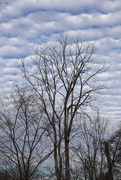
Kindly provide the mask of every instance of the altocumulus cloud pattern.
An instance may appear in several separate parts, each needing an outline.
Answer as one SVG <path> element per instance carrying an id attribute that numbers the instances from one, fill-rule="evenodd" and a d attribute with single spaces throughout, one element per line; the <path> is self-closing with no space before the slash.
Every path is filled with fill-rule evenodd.
<path id="1" fill-rule="evenodd" d="M 9 92 L 13 82 L 17 81 L 22 83 L 23 81 L 21 77 L 19 69 L 15 66 L 17 62 L 18 64 L 23 57 L 27 56 L 26 63 L 30 65 L 31 61 L 29 57 L 34 55 L 34 50 L 39 47 L 40 44 L 45 43 L 49 41 L 53 41 L 58 33 L 67 33 L 71 35 L 77 33 L 85 40 L 91 41 L 95 41 L 96 53 L 95 55 L 98 61 L 106 61 L 106 66 L 110 68 L 105 72 L 99 75 L 98 80 L 100 82 L 105 82 L 108 88 L 102 92 L 99 99 L 101 108 L 105 111 L 112 122 L 119 121 L 121 118 L 121 50 L 121 1 L 119 0 L 112 1 L 112 0 L 67 0 L 1 0 L 0 3 L 0 88 L 0 93 L 6 92 L 7 93 Z"/>

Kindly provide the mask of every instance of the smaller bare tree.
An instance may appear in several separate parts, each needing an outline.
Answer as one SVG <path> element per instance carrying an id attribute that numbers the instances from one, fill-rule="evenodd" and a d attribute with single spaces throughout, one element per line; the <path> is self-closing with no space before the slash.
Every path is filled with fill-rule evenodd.
<path id="1" fill-rule="evenodd" d="M 37 100 L 35 96 L 29 92 L 28 92 L 27 88 L 19 88 L 17 85 L 13 94 L 11 94 L 7 100 L 3 102 L 1 102 L 0 117 L 0 151 L 6 159 L 10 162 L 13 169 L 15 169 L 16 175 L 10 177 L 14 180 L 30 180 L 37 179 L 36 172 L 41 164 L 52 154 L 53 150 L 49 149 L 48 148 L 48 143 L 47 143 L 49 139 L 45 136 L 45 127 L 43 126 L 44 116 L 43 118 L 43 113 L 40 107 L 41 107 L 37 102 Z"/>
<path id="2" fill-rule="evenodd" d="M 107 159 L 108 171 L 107 170 L 106 180 L 110 180 L 119 179 L 120 176 L 121 178 L 121 129 L 119 128 L 116 132 L 112 134 L 110 138 L 106 141 L 104 143 L 105 154 Z"/>
<path id="3" fill-rule="evenodd" d="M 96 114 L 94 117 L 86 116 L 80 118 L 84 120 L 80 123 L 80 125 L 78 129 L 78 133 L 76 138 L 78 139 L 76 143 L 75 140 L 72 147 L 73 153 L 74 151 L 73 161 L 75 162 L 76 166 L 80 167 L 80 171 L 81 171 L 85 180 L 89 180 L 87 179 L 94 180 L 103 180 L 103 178 L 102 174 L 104 173 L 106 166 L 106 160 L 103 147 L 103 142 L 106 137 L 106 132 L 107 126 L 108 124 L 106 119 L 99 114 L 99 112 L 96 112 Z M 79 174 L 79 169 L 78 172 Z"/>

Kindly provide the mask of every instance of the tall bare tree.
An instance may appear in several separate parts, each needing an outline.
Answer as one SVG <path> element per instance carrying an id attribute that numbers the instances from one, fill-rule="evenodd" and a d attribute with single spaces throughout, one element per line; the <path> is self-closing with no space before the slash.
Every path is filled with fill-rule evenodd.
<path id="1" fill-rule="evenodd" d="M 37 102 L 37 98 L 32 94 L 25 88 L 24 87 L 20 88 L 16 85 L 15 92 L 9 96 L 9 99 L 5 100 L 4 98 L 4 102 L 1 102 L 0 117 L 0 151 L 5 159 L 6 159 L 8 163 L 7 168 L 10 164 L 14 170 L 14 176 L 10 175 L 13 180 L 30 180 L 37 179 L 37 177 L 35 176 L 38 169 L 41 164 L 51 155 L 52 151 L 47 151 L 46 148 L 48 147 L 47 144 L 48 139 L 45 135 L 45 127 L 43 127 L 43 114 L 42 110 Z M 45 140 L 46 137 L 46 142 Z"/>
<path id="2" fill-rule="evenodd" d="M 24 77 L 28 83 L 31 89 L 36 96 L 42 104 L 42 109 L 49 124 L 48 133 L 52 141 L 54 148 L 54 157 L 55 169 L 57 180 L 65 179 L 70 180 L 70 175 L 69 152 L 69 144 L 71 140 L 70 138 L 72 131 L 73 124 L 75 120 L 75 116 L 81 111 L 83 107 L 89 105 L 94 99 L 94 93 L 104 88 L 101 84 L 97 83 L 95 77 L 104 70 L 104 66 L 97 69 L 97 65 L 93 56 L 95 48 L 93 43 L 86 41 L 82 42 L 80 37 L 78 36 L 69 37 L 68 35 L 63 35 L 61 34 L 56 42 L 52 43 L 48 43 L 40 47 L 40 50 L 36 50 L 36 57 L 32 59 L 33 61 L 34 71 L 30 72 L 26 65 L 26 58 L 22 61 L 22 65 L 21 70 Z"/>

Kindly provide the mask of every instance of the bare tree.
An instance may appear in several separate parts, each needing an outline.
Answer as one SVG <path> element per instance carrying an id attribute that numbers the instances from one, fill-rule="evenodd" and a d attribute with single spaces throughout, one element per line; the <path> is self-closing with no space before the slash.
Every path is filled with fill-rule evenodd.
<path id="1" fill-rule="evenodd" d="M 108 169 L 106 177 L 106 180 L 110 180 L 119 179 L 120 176 L 121 178 L 121 129 L 119 128 L 116 132 L 112 134 L 110 138 L 108 138 L 108 140 L 104 142 L 105 148 L 105 153 L 107 160 Z"/>
<path id="2" fill-rule="evenodd" d="M 106 160 L 103 145 L 103 143 L 107 135 L 106 132 L 108 123 L 107 122 L 106 118 L 102 117 L 99 113 L 100 112 L 97 112 L 93 115 L 95 116 L 86 116 L 88 115 L 81 117 L 80 123 L 78 123 L 78 132 L 77 136 L 73 140 L 72 148 L 73 154 L 73 161 L 78 168 L 77 174 L 78 173 L 80 173 L 80 170 L 84 177 L 81 179 L 90 180 L 104 180 L 103 175 L 102 177 L 103 174 L 106 170 Z"/>
<path id="3" fill-rule="evenodd" d="M 43 113 L 41 107 L 40 109 L 40 104 L 37 103 L 37 98 L 32 94 L 25 88 L 20 88 L 16 85 L 15 92 L 9 96 L 9 99 L 5 99 L 3 100 L 5 101 L 1 102 L 0 117 L 0 151 L 3 155 L 3 156 L 7 161 L 7 168 L 8 166 L 10 171 L 10 169 L 9 165 L 11 165 L 12 169 L 14 169 L 14 175 L 13 177 L 11 173 L 11 178 L 14 180 L 30 180 L 37 179 L 36 172 L 37 172 L 40 165 L 51 155 L 53 151 L 51 149 L 48 151 L 46 150 L 48 146 L 47 145 L 48 138 L 46 136 L 45 138 L 45 127 L 43 127 Z M 45 140 L 46 137 L 46 141 Z"/>
<path id="4" fill-rule="evenodd" d="M 72 131 L 73 124 L 76 118 L 75 117 L 82 109 L 82 107 L 89 105 L 94 99 L 94 92 L 100 91 L 104 87 L 95 81 L 96 75 L 104 70 L 104 65 L 100 69 L 96 69 L 97 65 L 93 57 L 94 51 L 95 50 L 94 43 L 84 41 L 83 43 L 79 36 L 70 37 L 66 35 L 61 34 L 59 37 L 57 42 L 52 43 L 41 46 L 40 50 L 36 51 L 36 56 L 33 60 L 34 72 L 30 72 L 27 68 L 26 63 L 26 58 L 22 61 L 22 65 L 21 70 L 24 77 L 28 83 L 31 89 L 36 96 L 40 101 L 40 105 L 42 102 L 42 109 L 45 115 L 47 120 L 50 125 L 48 129 L 48 133 L 52 141 L 54 148 L 54 157 L 55 169 L 57 180 L 65 179 L 70 180 L 70 175 L 69 152 L 69 144 L 71 140 L 70 138 Z"/>

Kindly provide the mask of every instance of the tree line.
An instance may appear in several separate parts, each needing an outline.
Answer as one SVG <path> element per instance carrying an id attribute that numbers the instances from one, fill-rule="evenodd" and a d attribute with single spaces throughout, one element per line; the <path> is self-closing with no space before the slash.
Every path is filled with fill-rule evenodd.
<path id="1" fill-rule="evenodd" d="M 70 180 L 112 180 L 120 178 L 121 172 L 120 168 L 121 164 L 121 148 L 120 129 L 116 132 L 109 136 L 107 131 L 108 127 L 107 119 L 98 111 L 91 110 L 88 113 L 87 108 L 92 106 L 97 98 L 96 93 L 98 93 L 105 88 L 104 84 L 99 83 L 96 79 L 99 74 L 106 70 L 105 63 L 99 66 L 94 57 L 95 50 L 95 46 L 93 42 L 82 41 L 79 36 L 70 36 L 61 34 L 58 38 L 56 42 L 42 45 L 39 50 L 36 51 L 33 59 L 32 57 L 32 68 L 26 65 L 26 58 L 22 59 L 20 70 L 25 81 L 27 84 L 22 86 L 15 84 L 13 92 L 6 98 L 1 98 L 0 119 L 0 156 L 1 162 L 0 175 L 0 179 L 7 180 L 11 179 L 16 180 L 37 180 L 41 179 Z M 42 170 L 45 163 L 48 164 L 47 169 Z"/>

